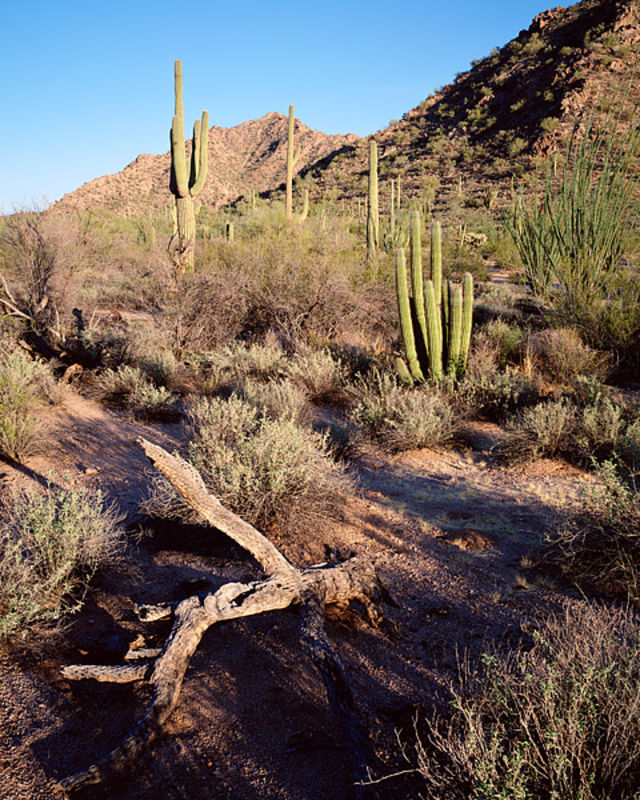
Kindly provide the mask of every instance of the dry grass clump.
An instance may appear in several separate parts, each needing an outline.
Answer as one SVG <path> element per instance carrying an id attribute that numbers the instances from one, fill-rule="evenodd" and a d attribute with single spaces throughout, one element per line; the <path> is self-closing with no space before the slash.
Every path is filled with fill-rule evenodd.
<path id="1" fill-rule="evenodd" d="M 363 428 L 371 438 L 380 443 L 383 448 L 393 452 L 442 444 L 452 439 L 456 429 L 457 415 L 445 394 L 434 387 L 428 386 L 409 388 L 399 385 L 395 378 L 376 369 L 367 379 L 361 379 L 355 388 L 357 401 L 352 413 L 352 420 Z"/>
<path id="2" fill-rule="evenodd" d="M 578 584 L 585 584 L 608 594 L 627 596 L 637 603 L 640 599 L 640 501 L 634 479 L 630 482 L 623 478 L 619 465 L 610 460 L 602 463 L 595 469 L 600 480 L 598 485 L 585 491 L 584 510 L 574 522 L 556 531 L 550 538 L 552 560 L 559 564 L 568 577 Z"/>
<path id="3" fill-rule="evenodd" d="M 555 382 L 561 384 L 569 384 L 582 374 L 596 377 L 602 380 L 607 376 L 609 364 L 606 355 L 596 351 L 584 344 L 578 332 L 571 328 L 556 328 L 535 332 L 529 336 L 528 349 L 539 369 Z"/>
<path id="4" fill-rule="evenodd" d="M 260 528 L 294 532 L 309 531 L 337 516 L 342 502 L 342 494 L 352 485 L 343 469 L 331 458 L 328 437 L 299 426 L 290 418 L 272 419 L 250 403 L 235 394 L 226 400 L 220 398 L 202 399 L 192 405 L 190 412 L 191 440 L 189 446 L 189 458 L 202 475 L 208 487 L 227 506 L 246 520 Z M 153 497 L 145 505 L 146 510 L 154 514 L 170 515 L 191 521 L 191 517 L 162 484 L 158 483 Z"/>
<path id="5" fill-rule="evenodd" d="M 125 408 L 132 412 L 137 418 L 153 420 L 168 420 L 173 419 L 178 415 L 177 398 L 163 386 L 156 386 L 146 373 L 137 367 L 122 365 L 115 370 L 109 369 L 102 373 L 97 380 L 103 401 L 116 406 Z"/>
<path id="6" fill-rule="evenodd" d="M 106 506 L 101 493 L 84 488 L 64 488 L 51 486 L 43 494 L 33 490 L 11 495 L 4 503 L 2 528 L 0 532 L 0 638 L 19 633 L 34 624 L 54 621 L 78 608 L 88 581 L 99 566 L 112 559 L 120 544 L 120 535 L 117 529 L 118 520 L 113 510 Z"/>
<path id="7" fill-rule="evenodd" d="M 634 612 L 614 610 L 586 603 L 566 605 L 564 612 L 541 624 L 528 647 L 522 646 L 511 654 L 485 653 L 479 666 L 462 668 L 460 685 L 454 688 L 450 716 L 435 716 L 430 722 L 417 747 L 418 770 L 424 781 L 427 796 L 436 800 L 549 800 L 633 800 L 640 790 L 640 665 L 638 657 L 640 626 Z"/>

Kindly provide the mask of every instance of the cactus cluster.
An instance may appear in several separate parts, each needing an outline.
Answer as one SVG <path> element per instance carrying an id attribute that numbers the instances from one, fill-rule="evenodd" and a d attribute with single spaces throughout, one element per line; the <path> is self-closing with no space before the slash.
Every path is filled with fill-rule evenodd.
<path id="1" fill-rule="evenodd" d="M 173 206 L 174 232 L 168 247 L 178 271 L 184 271 L 193 267 L 195 239 L 195 217 L 194 198 L 201 192 L 206 179 L 208 164 L 208 142 L 209 120 L 208 110 L 203 111 L 201 120 L 196 120 L 194 124 L 190 167 L 187 169 L 185 150 L 182 67 L 181 60 L 175 60 L 175 107 L 170 133 L 171 155 L 170 189 L 173 195 Z"/>
<path id="2" fill-rule="evenodd" d="M 409 282 L 404 249 L 400 247 L 396 252 L 396 272 L 397 294 L 400 322 L 406 357 L 406 362 L 398 358 L 398 369 L 403 380 L 409 383 L 424 381 L 428 378 L 438 382 L 445 374 L 460 377 L 466 369 L 471 336 L 473 303 L 473 280 L 470 273 L 465 273 L 462 286 L 442 280 L 441 231 L 439 222 L 433 222 L 431 241 L 431 278 L 423 281 L 421 246 L 421 217 L 419 211 L 413 211 L 411 216 L 410 263 L 411 276 Z"/>

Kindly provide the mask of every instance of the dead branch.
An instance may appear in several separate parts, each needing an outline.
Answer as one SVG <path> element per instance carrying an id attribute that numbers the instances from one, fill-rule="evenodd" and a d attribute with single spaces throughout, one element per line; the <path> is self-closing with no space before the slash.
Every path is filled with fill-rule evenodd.
<path id="1" fill-rule="evenodd" d="M 143 439 L 138 439 L 152 462 L 169 480 L 190 505 L 212 525 L 223 532 L 249 552 L 261 566 L 267 576 L 265 580 L 242 583 L 227 583 L 213 593 L 191 597 L 175 605 L 142 606 L 136 609 L 140 619 L 146 621 L 174 615 L 172 629 L 161 652 L 149 651 L 150 658 L 147 662 L 122 666 L 76 665 L 63 668 L 63 675 L 70 680 L 89 678 L 101 681 L 121 683 L 146 680 L 153 687 L 152 697 L 139 721 L 110 753 L 87 768 L 61 781 L 58 787 L 66 793 L 101 781 L 125 769 L 157 736 L 178 702 L 186 669 L 206 630 L 218 623 L 297 605 L 301 607 L 300 637 L 302 646 L 318 669 L 325 683 L 329 700 L 337 714 L 347 738 L 354 771 L 355 797 L 363 797 L 369 789 L 361 784 L 369 778 L 370 750 L 367 734 L 361 720 L 341 662 L 324 629 L 324 614 L 326 604 L 348 605 L 353 599 L 362 603 L 372 623 L 379 621 L 376 606 L 380 588 L 374 565 L 370 560 L 356 557 L 341 563 L 316 565 L 298 570 L 256 529 L 227 509 L 208 492 L 200 475 L 190 464 Z"/>

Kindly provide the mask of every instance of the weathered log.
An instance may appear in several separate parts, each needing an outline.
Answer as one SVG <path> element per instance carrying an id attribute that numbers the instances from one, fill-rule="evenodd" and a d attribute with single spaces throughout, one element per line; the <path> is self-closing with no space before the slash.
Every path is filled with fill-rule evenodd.
<path id="1" fill-rule="evenodd" d="M 177 704 L 186 669 L 205 631 L 217 623 L 298 605 L 303 610 L 300 631 L 301 643 L 323 678 L 331 705 L 336 711 L 346 735 L 353 764 L 356 797 L 362 797 L 367 788 L 360 785 L 369 777 L 370 753 L 368 738 L 338 655 L 327 638 L 324 628 L 324 609 L 327 604 L 348 605 L 353 599 L 362 603 L 373 625 L 379 620 L 376 604 L 380 587 L 374 564 L 368 559 L 355 557 L 341 563 L 322 564 L 298 570 L 256 529 L 222 506 L 218 499 L 209 494 L 199 473 L 187 462 L 140 438 L 140 443 L 153 463 L 170 481 L 190 505 L 212 525 L 222 531 L 248 551 L 268 575 L 265 580 L 242 583 L 227 583 L 213 593 L 188 598 L 176 605 L 142 606 L 137 609 L 139 618 L 145 621 L 174 615 L 172 629 L 159 655 L 145 663 L 121 666 L 75 665 L 63 668 L 63 675 L 70 680 L 87 678 L 116 683 L 147 681 L 153 688 L 152 697 L 139 721 L 110 753 L 84 770 L 62 780 L 59 785 L 62 791 L 69 792 L 100 782 L 125 769 L 157 735 Z"/>

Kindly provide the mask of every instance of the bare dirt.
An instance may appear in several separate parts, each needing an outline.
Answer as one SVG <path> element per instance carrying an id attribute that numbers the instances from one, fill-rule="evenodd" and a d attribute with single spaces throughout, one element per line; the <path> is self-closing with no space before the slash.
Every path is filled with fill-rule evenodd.
<path id="1" fill-rule="evenodd" d="M 475 653 L 487 643 L 514 644 L 539 615 L 546 615 L 561 597 L 546 572 L 524 569 L 540 547 L 545 533 L 573 511 L 585 473 L 553 460 L 506 468 L 495 461 L 490 450 L 502 434 L 490 423 L 472 423 L 466 432 L 467 445 L 458 449 L 414 451 L 390 458 L 372 450 L 354 469 L 360 488 L 346 502 L 344 522 L 321 529 L 314 541 L 285 541 L 283 551 L 298 564 L 322 559 L 324 543 L 376 557 L 394 604 L 384 604 L 384 623 L 372 630 L 355 609 L 329 619 L 329 635 L 340 653 L 376 747 L 379 776 L 404 768 L 394 733 L 411 742 L 414 715 L 442 701 L 463 652 Z M 142 625 L 131 612 L 134 603 L 174 600 L 257 574 L 241 550 L 210 529 L 157 530 L 151 535 L 134 536 L 137 504 L 149 479 L 145 459 L 134 439 L 141 434 L 170 450 L 182 444 L 181 425 L 143 425 L 72 394 L 61 407 L 50 410 L 43 440 L 53 444 L 29 463 L 32 472 L 1 466 L 0 479 L 6 486 L 49 475 L 57 480 L 89 482 L 102 487 L 128 517 L 130 542 L 127 556 L 100 574 L 84 608 L 58 636 L 28 649 L 17 645 L 0 653 L 0 797 L 13 800 L 48 800 L 55 796 L 56 780 L 82 768 L 114 746 L 139 716 L 148 696 L 145 687 L 66 682 L 59 671 L 67 663 L 119 663 L 130 642 L 142 636 L 147 647 L 160 644 L 168 629 L 165 622 Z M 180 703 L 164 734 L 121 780 L 76 795 L 81 798 L 228 800 L 345 800 L 351 794 L 348 755 L 337 721 L 331 714 L 321 680 L 297 647 L 297 614 L 290 611 L 221 625 L 207 633 L 187 672 Z M 379 783 L 380 798 L 418 797 L 411 777 Z"/>

